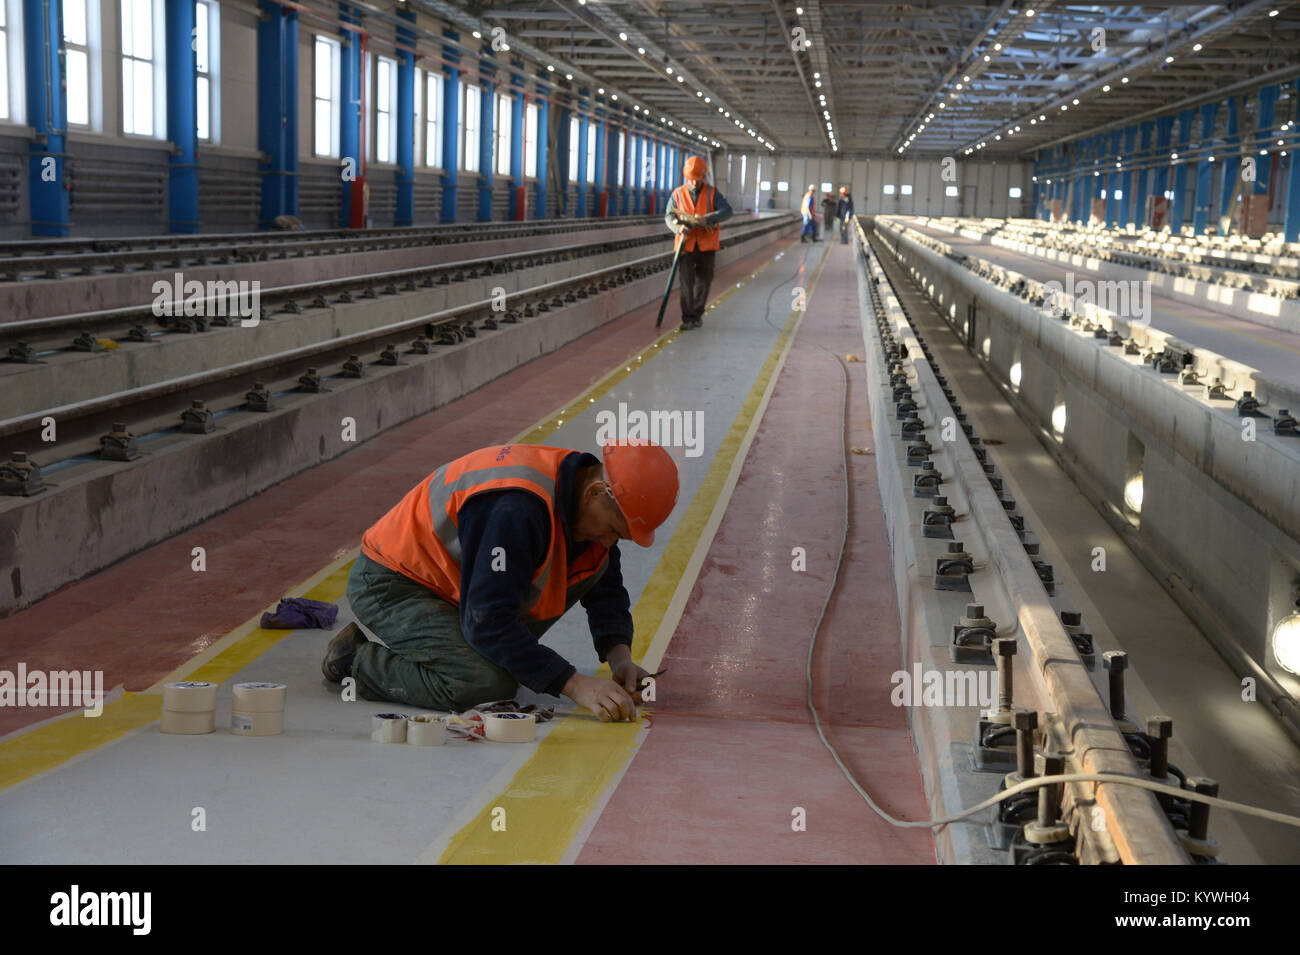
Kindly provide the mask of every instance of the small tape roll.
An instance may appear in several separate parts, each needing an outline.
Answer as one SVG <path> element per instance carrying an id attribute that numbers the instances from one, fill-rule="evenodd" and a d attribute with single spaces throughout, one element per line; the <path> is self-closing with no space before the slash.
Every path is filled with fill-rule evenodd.
<path id="1" fill-rule="evenodd" d="M 246 714 L 284 712 L 287 688 L 285 684 L 273 683 L 251 682 L 235 684 L 232 691 L 232 709 Z"/>
<path id="2" fill-rule="evenodd" d="M 232 710 L 231 723 L 231 731 L 233 735 L 250 736 L 263 736 L 278 735 L 284 732 L 284 711 L 272 712 L 246 712 L 238 710 Z"/>
<path id="3" fill-rule="evenodd" d="M 406 733 L 406 743 L 421 746 L 439 746 L 444 744 L 446 737 L 446 723 L 438 717 L 420 715 L 411 717 L 407 720 Z"/>
<path id="4" fill-rule="evenodd" d="M 371 739 L 376 742 L 385 743 L 401 743 L 407 740 L 407 717 L 402 714 L 385 713 L 372 716 L 372 724 Z"/>
<path id="5" fill-rule="evenodd" d="M 490 741 L 515 743 L 532 741 L 535 736 L 536 721 L 534 714 L 506 713 L 489 713 L 484 716 L 485 737 Z"/>
<path id="6" fill-rule="evenodd" d="M 175 713 L 200 713 L 211 712 L 215 710 L 218 687 L 215 683 L 200 681 L 183 681 L 164 684 L 163 710 Z"/>
<path id="7" fill-rule="evenodd" d="M 168 734 L 183 735 L 199 735 L 211 733 L 215 730 L 215 714 L 212 709 L 205 712 L 178 712 L 164 709 L 161 714 L 160 725 L 161 732 Z"/>

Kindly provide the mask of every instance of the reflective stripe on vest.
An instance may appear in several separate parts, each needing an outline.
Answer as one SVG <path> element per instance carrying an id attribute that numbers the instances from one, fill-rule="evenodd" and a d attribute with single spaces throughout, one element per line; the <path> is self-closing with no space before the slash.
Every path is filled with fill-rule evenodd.
<path id="1" fill-rule="evenodd" d="M 520 612 L 537 622 L 557 619 L 566 609 L 568 591 L 603 568 L 609 551 L 594 541 L 573 563 L 568 563 L 566 538 L 555 502 L 559 467 L 570 450 L 526 445 L 490 447 L 470 454 L 441 467 L 410 492 L 363 536 L 362 549 L 366 556 L 429 587 L 455 606 L 460 604 L 462 554 L 458 534 L 458 511 L 476 494 L 505 489 L 526 490 L 542 499 L 547 506 L 551 529 L 551 547 L 541 567 L 535 570 L 527 602 Z M 563 573 L 551 574 L 557 561 L 566 568 Z"/>
<path id="2" fill-rule="evenodd" d="M 691 228 L 683 235 L 675 236 L 675 250 L 685 240 L 684 251 L 716 251 L 720 249 L 720 229 L 715 228 Z M 691 200 L 689 187 L 680 185 L 675 192 L 676 207 L 685 214 L 706 215 L 714 212 L 713 187 L 706 185 L 701 187 L 701 206 L 697 209 L 695 202 Z"/>

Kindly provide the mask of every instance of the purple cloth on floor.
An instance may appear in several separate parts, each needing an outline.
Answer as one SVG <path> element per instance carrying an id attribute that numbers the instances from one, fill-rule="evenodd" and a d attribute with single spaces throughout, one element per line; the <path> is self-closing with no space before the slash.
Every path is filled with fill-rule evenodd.
<path id="1" fill-rule="evenodd" d="M 282 598 L 275 611 L 262 614 L 260 626 L 265 629 L 292 629 L 309 628 L 332 629 L 339 611 L 337 605 L 303 598 Z"/>

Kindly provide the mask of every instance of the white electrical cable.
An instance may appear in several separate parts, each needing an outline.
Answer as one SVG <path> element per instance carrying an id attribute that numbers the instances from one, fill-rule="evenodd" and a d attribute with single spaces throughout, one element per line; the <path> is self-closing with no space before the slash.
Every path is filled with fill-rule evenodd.
<path id="1" fill-rule="evenodd" d="M 833 575 L 826 599 L 813 630 L 806 663 L 806 703 L 813 716 L 818 736 L 848 781 L 875 813 L 891 825 L 902 828 L 934 828 L 961 821 L 1022 792 L 1047 785 L 1082 782 L 1128 785 L 1292 826 L 1300 827 L 1300 817 L 1255 807 L 1170 786 L 1148 778 L 1107 773 L 1077 773 L 1035 777 L 1014 785 L 963 811 L 937 819 L 919 820 L 901 820 L 884 811 L 858 782 L 825 735 L 813 698 L 812 665 L 817 638 L 830 603 L 836 591 L 848 538 L 850 494 L 847 451 L 848 397 L 848 375 L 843 363 L 835 357 L 842 376 L 843 409 L 842 422 L 842 446 L 844 485 L 844 510 L 843 533 Z"/>

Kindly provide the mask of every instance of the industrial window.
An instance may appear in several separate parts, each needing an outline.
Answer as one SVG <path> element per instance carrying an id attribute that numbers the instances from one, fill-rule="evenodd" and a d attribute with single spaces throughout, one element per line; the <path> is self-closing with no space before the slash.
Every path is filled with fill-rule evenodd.
<path id="1" fill-rule="evenodd" d="M 211 0 L 198 0 L 195 4 L 195 24 L 193 38 L 193 48 L 195 52 L 196 110 L 196 129 L 198 140 L 215 143 L 220 142 L 219 103 L 219 5 Z"/>
<path id="2" fill-rule="evenodd" d="M 828 182 L 821 182 L 821 193 L 830 193 L 832 189 L 832 183 Z"/>
<path id="3" fill-rule="evenodd" d="M 762 180 L 759 185 L 760 191 L 770 191 L 771 187 L 771 183 L 770 180 Z"/>
<path id="4" fill-rule="evenodd" d="M 413 70 L 412 103 L 413 116 L 412 131 L 412 165 L 418 167 L 424 163 L 423 153 L 421 147 L 421 138 L 424 133 L 423 112 L 424 86 L 423 87 L 424 71 L 417 67 Z"/>
<path id="5" fill-rule="evenodd" d="M 948 185 L 945 189 L 945 195 L 949 197 L 957 197 L 959 193 L 958 187 L 954 185 Z"/>
<path id="6" fill-rule="evenodd" d="M 92 124 L 92 91 L 89 81 L 92 52 L 89 40 L 96 31 L 92 28 L 97 27 L 98 9 L 94 0 L 63 0 L 63 37 L 66 54 L 65 72 L 68 125 L 89 128 Z"/>
<path id="7" fill-rule="evenodd" d="M 163 19 L 155 16 L 155 0 L 121 0 L 122 76 L 122 130 L 124 134 L 146 136 L 159 136 L 161 124 L 155 114 L 157 107 L 163 100 L 161 94 L 162 76 L 155 50 L 159 45 L 155 33 L 155 23 Z"/>
<path id="8" fill-rule="evenodd" d="M 10 39 L 10 33 L 4 0 L 0 0 L 0 119 L 5 120 L 10 119 L 11 109 L 10 110 L 8 73 L 9 63 L 8 46 Z"/>
<path id="9" fill-rule="evenodd" d="M 777 181 L 777 192 L 789 192 L 789 181 Z"/>
<path id="10" fill-rule="evenodd" d="M 1016 199 L 1021 198 L 1022 194 L 1022 190 L 1021 187 L 1015 186 L 1009 187 L 1009 193 L 1008 191 L 1009 198 Z"/>
<path id="11" fill-rule="evenodd" d="M 913 191 L 913 186 L 910 184 L 902 184 L 900 187 L 900 195 L 912 195 Z"/>
<path id="12" fill-rule="evenodd" d="M 425 78 L 425 161 L 428 166 L 439 168 L 443 167 L 442 149 L 443 81 L 441 74 L 429 73 Z"/>
<path id="13" fill-rule="evenodd" d="M 895 184 L 883 184 L 883 195 L 891 196 L 895 194 Z"/>
<path id="14" fill-rule="evenodd" d="M 618 134 L 618 155 L 617 178 L 616 183 L 620 188 L 624 185 L 626 139 L 626 133 L 621 130 Z"/>
<path id="15" fill-rule="evenodd" d="M 496 109 L 495 118 L 496 140 L 496 172 L 501 175 L 509 175 L 511 170 L 512 131 L 512 109 L 511 96 L 506 93 L 497 93 L 495 100 Z"/>
<path id="16" fill-rule="evenodd" d="M 587 184 L 595 183 L 596 172 L 595 163 L 597 138 L 601 127 L 599 125 L 589 122 L 588 127 L 587 150 Z"/>
<path id="17" fill-rule="evenodd" d="M 461 168 L 470 172 L 480 172 L 480 114 L 482 98 L 481 87 L 466 85 L 461 120 L 459 125 L 460 137 Z"/>
<path id="18" fill-rule="evenodd" d="M 643 155 L 642 184 L 653 189 L 655 184 L 656 160 L 655 144 L 649 140 L 643 140 Z"/>
<path id="19" fill-rule="evenodd" d="M 337 80 L 339 73 L 340 46 L 337 40 L 316 36 L 314 47 L 314 155 L 338 157 L 339 153 L 339 97 Z"/>
<path id="20" fill-rule="evenodd" d="M 394 163 L 396 150 L 396 62 L 388 57 L 378 56 L 377 63 L 375 90 L 375 151 L 377 161 L 383 163 Z"/>
<path id="21" fill-rule="evenodd" d="M 578 117 L 571 115 L 569 124 L 568 161 L 568 179 L 571 183 L 578 179 L 580 136 L 580 123 Z"/>
<path id="22" fill-rule="evenodd" d="M 743 189 L 747 174 L 747 155 L 741 155 L 740 160 L 740 180 L 737 185 L 741 191 Z"/>
<path id="23" fill-rule="evenodd" d="M 539 116 L 537 104 L 526 104 L 525 113 L 525 132 L 523 144 L 524 160 L 524 176 L 535 178 L 537 174 L 538 134 L 538 120 Z"/>

